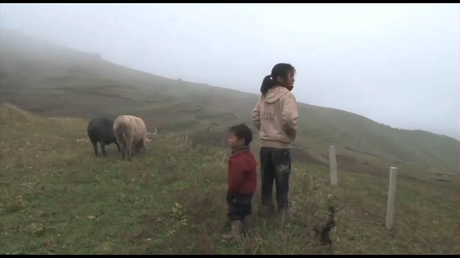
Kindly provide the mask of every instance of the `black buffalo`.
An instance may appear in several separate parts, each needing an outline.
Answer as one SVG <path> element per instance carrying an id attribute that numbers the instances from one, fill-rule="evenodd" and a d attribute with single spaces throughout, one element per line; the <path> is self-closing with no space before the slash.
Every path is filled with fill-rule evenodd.
<path id="1" fill-rule="evenodd" d="M 94 118 L 90 121 L 87 129 L 88 135 L 92 144 L 93 144 L 95 155 L 98 156 L 98 152 L 97 143 L 98 141 L 100 143 L 102 152 L 104 156 L 108 156 L 105 149 L 105 145 L 108 145 L 114 142 L 117 147 L 120 153 L 120 147 L 118 143 L 114 134 L 113 128 L 114 120 L 109 118 L 101 117 L 97 117 L 99 118 Z"/>

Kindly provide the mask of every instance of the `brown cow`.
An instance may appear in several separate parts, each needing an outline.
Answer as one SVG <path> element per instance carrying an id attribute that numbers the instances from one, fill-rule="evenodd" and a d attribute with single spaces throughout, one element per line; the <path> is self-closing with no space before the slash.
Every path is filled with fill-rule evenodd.
<path id="1" fill-rule="evenodd" d="M 135 150 L 138 153 L 142 147 L 146 152 L 146 142 L 150 141 L 146 138 L 147 134 L 146 127 L 144 121 L 140 118 L 134 116 L 128 115 L 121 115 L 114 121 L 113 130 L 116 138 L 121 148 L 122 156 L 124 160 L 126 155 L 130 162 L 133 155 L 133 146 Z"/>

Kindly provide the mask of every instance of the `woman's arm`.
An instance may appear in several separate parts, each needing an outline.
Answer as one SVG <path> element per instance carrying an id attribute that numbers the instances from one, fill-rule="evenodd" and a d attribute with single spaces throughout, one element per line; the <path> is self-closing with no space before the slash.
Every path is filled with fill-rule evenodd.
<path id="1" fill-rule="evenodd" d="M 292 93 L 290 93 L 285 95 L 285 97 L 282 97 L 281 101 L 282 107 L 282 116 L 284 127 L 286 134 L 294 140 L 296 136 L 298 125 L 297 126 L 298 114 L 297 105 L 295 97 Z"/>
<path id="2" fill-rule="evenodd" d="M 260 99 L 253 110 L 252 116 L 252 120 L 257 129 L 260 130 L 260 111 L 259 107 L 260 103 Z"/>

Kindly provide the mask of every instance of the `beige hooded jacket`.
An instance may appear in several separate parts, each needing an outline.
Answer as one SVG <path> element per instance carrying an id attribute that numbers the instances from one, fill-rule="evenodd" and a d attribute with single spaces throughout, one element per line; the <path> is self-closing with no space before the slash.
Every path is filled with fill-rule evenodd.
<path id="1" fill-rule="evenodd" d="M 259 130 L 259 135 L 261 147 L 282 148 L 290 148 L 295 139 L 297 131 L 297 127 L 298 113 L 296 100 L 294 95 L 287 89 L 281 86 L 277 86 L 269 90 L 265 97 L 261 97 L 254 109 L 252 119 L 254 124 Z"/>

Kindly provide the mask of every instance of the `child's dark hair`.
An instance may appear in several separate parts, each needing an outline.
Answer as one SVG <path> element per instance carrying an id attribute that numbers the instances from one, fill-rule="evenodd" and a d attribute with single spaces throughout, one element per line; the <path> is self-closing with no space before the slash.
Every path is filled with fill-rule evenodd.
<path id="1" fill-rule="evenodd" d="M 239 125 L 232 126 L 228 131 L 234 133 L 237 138 L 240 139 L 244 139 L 245 143 L 244 144 L 245 146 L 249 146 L 252 141 L 253 135 L 251 130 L 247 125 L 243 124 L 237 124 Z"/>
<path id="2" fill-rule="evenodd" d="M 260 91 L 261 91 L 263 97 L 264 96 L 265 97 L 268 91 L 272 88 L 277 85 L 278 82 L 276 81 L 278 77 L 282 77 L 285 81 L 287 79 L 288 75 L 291 71 L 295 73 L 295 69 L 291 64 L 285 63 L 277 63 L 272 69 L 271 74 L 266 76 L 263 80 Z"/>

